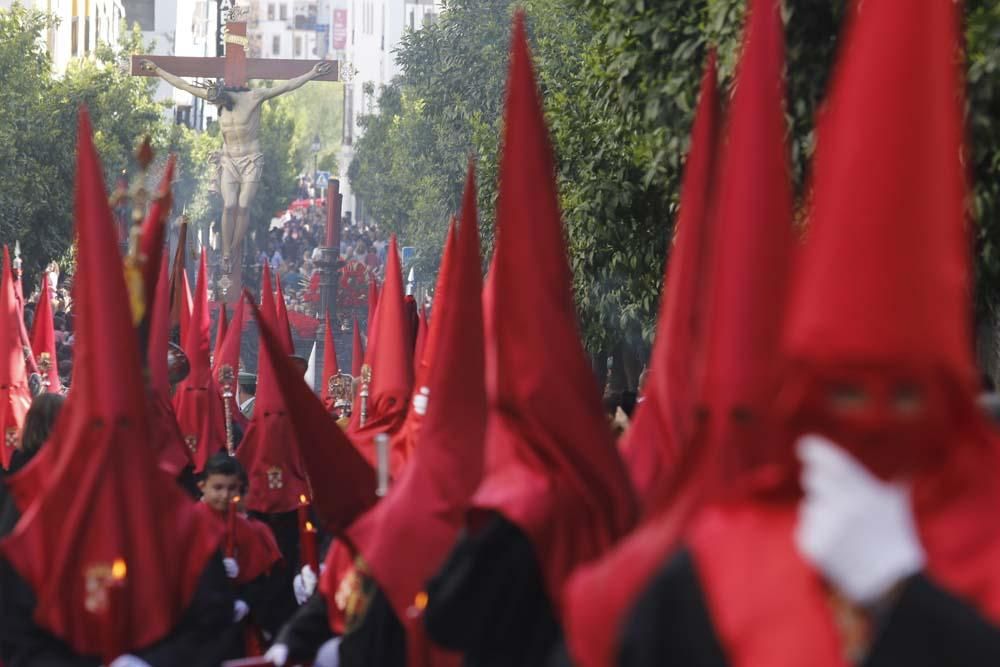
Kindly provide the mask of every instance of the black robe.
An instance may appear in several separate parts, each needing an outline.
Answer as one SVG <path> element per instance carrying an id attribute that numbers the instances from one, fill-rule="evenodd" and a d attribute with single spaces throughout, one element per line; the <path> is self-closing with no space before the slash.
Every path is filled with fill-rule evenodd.
<path id="1" fill-rule="evenodd" d="M 494 515 L 481 530 L 461 536 L 445 564 L 428 585 L 428 604 L 424 614 L 426 630 L 431 640 L 444 648 L 463 654 L 466 667 L 494 667 L 516 665 L 543 665 L 561 637 L 561 629 L 556 619 L 532 544 L 520 529 L 500 515 Z"/>
<path id="2" fill-rule="evenodd" d="M 252 512 L 251 517 L 268 525 L 271 529 L 283 558 L 282 562 L 275 565 L 267 576 L 251 583 L 247 601 L 253 611 L 254 622 L 262 629 L 266 639 L 271 640 L 296 612 L 298 605 L 294 592 L 293 583 L 295 576 L 298 572 L 299 552 L 299 535 L 298 516 L 296 511 L 277 514 L 264 514 Z"/>
<path id="3" fill-rule="evenodd" d="M 342 639 L 339 651 L 341 667 L 366 667 L 372 665 L 383 667 L 406 667 L 407 648 L 405 631 L 386 596 L 371 577 L 363 577 L 361 586 L 366 601 L 363 612 L 358 619 L 352 619 Z"/>
<path id="4" fill-rule="evenodd" d="M 878 616 L 873 645 L 863 663 L 863 667 L 981 667 L 1000 664 L 1000 628 L 992 624 L 969 605 L 937 585 L 926 574 L 918 574 L 905 581 L 894 603 Z M 673 665 L 688 667 L 726 667 L 730 665 L 714 627 L 690 552 L 681 549 L 654 579 L 641 596 L 625 624 L 619 654 L 619 667 L 663 667 Z M 794 632 L 794 627 L 778 630 Z"/>
<path id="5" fill-rule="evenodd" d="M 335 637 L 330 628 L 327 605 L 325 596 L 317 592 L 304 603 L 281 629 L 274 641 L 275 644 L 283 644 L 289 648 L 289 663 L 300 662 L 308 662 L 314 659 L 319 648 L 327 641 Z"/>
<path id="6" fill-rule="evenodd" d="M 132 652 L 154 667 L 217 667 L 222 661 L 240 655 L 241 628 L 232 622 L 234 601 L 222 563 L 221 554 L 211 558 L 199 581 L 195 594 L 187 610 L 168 636 L 151 646 Z M 76 655 L 70 647 L 34 622 L 33 615 L 36 603 L 34 592 L 28 584 L 4 558 L 0 560 L 0 654 L 4 667 L 97 667 L 103 663 L 100 658 Z"/>

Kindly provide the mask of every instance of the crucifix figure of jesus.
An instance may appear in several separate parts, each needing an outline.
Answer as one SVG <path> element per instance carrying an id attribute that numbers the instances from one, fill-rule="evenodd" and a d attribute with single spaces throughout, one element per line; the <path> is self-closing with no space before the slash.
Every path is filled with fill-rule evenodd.
<path id="1" fill-rule="evenodd" d="M 221 264 L 223 278 L 219 281 L 223 292 L 230 300 L 238 300 L 241 290 L 241 270 L 243 254 L 243 241 L 249 226 L 249 209 L 260 184 L 263 167 L 263 156 L 259 140 L 261 109 L 265 101 L 294 90 L 311 80 L 337 80 L 337 62 L 324 60 L 316 61 L 260 59 L 247 59 L 245 49 L 248 43 L 246 32 L 247 7 L 235 4 L 230 11 L 225 34 L 225 58 L 196 58 L 161 56 L 133 56 L 132 73 L 136 75 L 158 76 L 171 85 L 217 106 L 219 110 L 219 124 L 223 139 L 221 191 L 223 202 Z M 194 84 L 184 80 L 183 76 L 208 77 L 223 74 L 223 80 L 209 86 Z M 269 88 L 250 89 L 247 84 L 249 78 L 265 78 L 283 81 Z"/>

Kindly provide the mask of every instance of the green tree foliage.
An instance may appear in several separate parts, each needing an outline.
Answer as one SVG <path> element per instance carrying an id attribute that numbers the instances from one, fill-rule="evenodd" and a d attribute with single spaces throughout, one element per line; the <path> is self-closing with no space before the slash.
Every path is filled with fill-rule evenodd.
<path id="1" fill-rule="evenodd" d="M 276 99 L 272 104 L 278 104 L 286 109 L 294 121 L 294 130 L 291 148 L 293 162 L 301 172 L 311 173 L 314 165 L 314 155 L 311 149 L 314 138 L 320 137 L 320 149 L 316 163 L 320 170 L 337 171 L 337 157 L 340 147 L 343 122 L 343 86 L 326 82 L 309 82 L 299 89 Z"/>
<path id="2" fill-rule="evenodd" d="M 676 215 L 681 176 L 703 63 L 710 46 L 719 50 L 723 92 L 732 88 L 746 0 L 523 0 L 557 158 L 560 190 L 582 327 L 588 347 L 599 353 L 625 346 L 644 353 L 652 339 L 665 259 Z M 351 180 L 376 220 L 401 233 L 421 250 L 421 259 L 431 268 L 443 238 L 444 220 L 458 207 L 465 157 L 471 153 L 478 158 L 482 178 L 480 203 L 486 230 L 491 222 L 511 1 L 452 0 L 437 25 L 407 36 L 398 53 L 404 74 L 380 94 L 381 115 L 362 118 L 367 134 L 358 142 Z M 979 224 L 976 244 L 980 315 L 991 315 L 1000 299 L 1000 124 L 1000 4 L 993 0 L 966 1 L 971 166 L 975 181 L 974 213 Z M 788 120 L 795 182 L 802 207 L 814 142 L 814 121 L 835 56 L 845 0 L 784 0 L 787 47 Z"/>
<path id="3" fill-rule="evenodd" d="M 0 88 L 5 98 L 0 107 L 0 241 L 11 244 L 21 238 L 26 255 L 26 270 L 30 273 L 36 272 L 46 259 L 62 256 L 67 249 L 70 224 L 70 185 L 72 181 L 71 136 L 62 124 L 59 114 L 59 93 L 49 74 L 49 62 L 36 37 L 48 26 L 48 19 L 41 14 L 16 6 L 7 12 L 0 12 Z M 53 230 L 51 234 L 37 233 L 42 229 Z"/>

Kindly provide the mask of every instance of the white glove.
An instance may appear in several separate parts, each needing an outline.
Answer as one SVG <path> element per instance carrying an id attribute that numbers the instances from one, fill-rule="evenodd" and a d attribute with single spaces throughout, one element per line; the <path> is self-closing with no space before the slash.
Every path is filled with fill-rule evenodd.
<path id="1" fill-rule="evenodd" d="M 239 623 L 249 614 L 249 606 L 245 601 L 238 599 L 234 601 L 233 623 Z"/>
<path id="2" fill-rule="evenodd" d="M 287 661 L 289 650 L 287 645 L 283 644 L 273 644 L 265 654 L 264 658 L 271 661 L 271 663 L 277 667 L 284 667 Z"/>
<path id="3" fill-rule="evenodd" d="M 110 663 L 109 667 L 151 667 L 151 665 L 137 656 L 129 654 L 123 654 Z"/>
<path id="4" fill-rule="evenodd" d="M 897 583 L 923 569 L 925 555 L 919 540 L 911 508 L 909 487 L 901 484 L 885 482 L 876 477 L 844 450 L 825 438 L 807 434 L 796 443 L 798 455 L 803 465 L 801 479 L 804 495 L 800 505 L 795 539 L 799 550 L 840 593 L 856 604 L 868 605 L 877 601 Z"/>
<path id="5" fill-rule="evenodd" d="M 310 565 L 306 565 L 302 567 L 300 574 L 296 575 L 293 581 L 293 587 L 296 599 L 299 605 L 303 604 L 312 596 L 315 591 L 318 580 L 316 575 L 312 570 Z"/>
<path id="6" fill-rule="evenodd" d="M 227 578 L 234 579 L 238 577 L 240 569 L 236 559 L 232 558 L 224 558 L 223 562 Z"/>
<path id="7" fill-rule="evenodd" d="M 342 638 L 336 637 L 322 644 L 313 663 L 313 667 L 339 667 L 340 663 L 339 654 L 339 648 Z"/>

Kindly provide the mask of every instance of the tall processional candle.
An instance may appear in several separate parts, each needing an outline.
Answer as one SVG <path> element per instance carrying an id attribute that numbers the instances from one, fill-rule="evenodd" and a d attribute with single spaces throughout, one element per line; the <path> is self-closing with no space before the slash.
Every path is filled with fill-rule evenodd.
<path id="1" fill-rule="evenodd" d="M 300 561 L 302 565 L 308 564 L 314 567 L 314 572 L 318 574 L 318 558 L 316 546 L 316 531 L 309 517 L 310 503 L 305 495 L 301 494 L 299 498 L 298 513 L 298 519 L 300 542 Z"/>
<path id="2" fill-rule="evenodd" d="M 377 464 L 377 484 L 376 495 L 380 497 L 386 496 L 389 490 L 389 451 L 390 439 L 387 434 L 381 433 L 375 437 Z"/>

